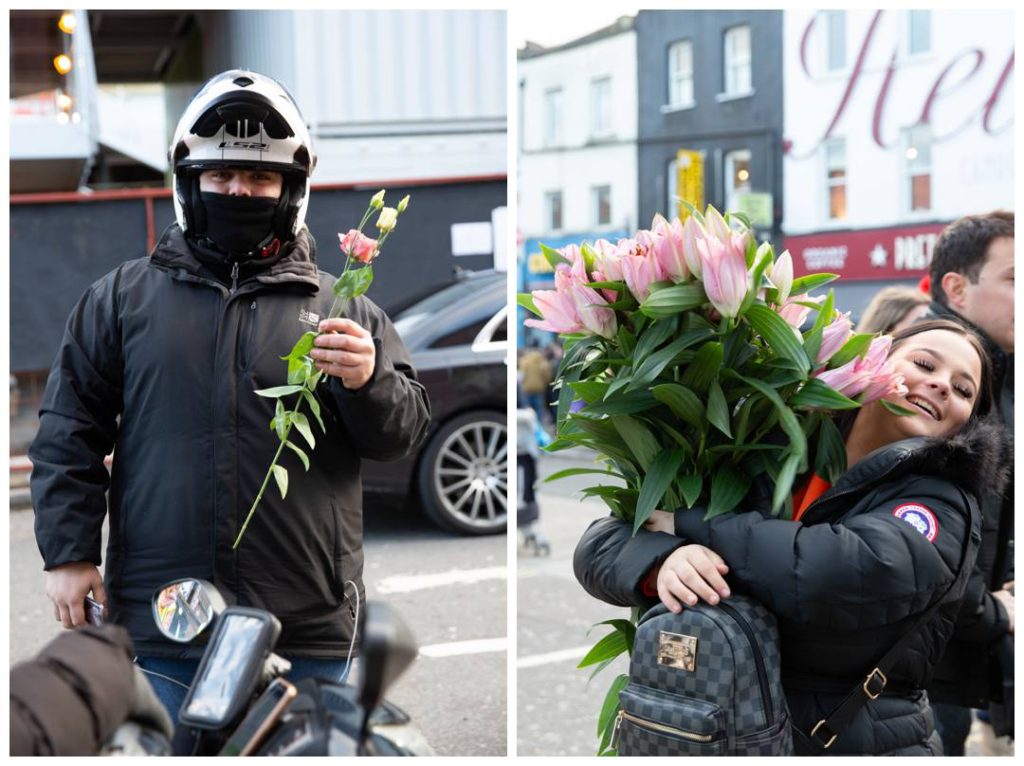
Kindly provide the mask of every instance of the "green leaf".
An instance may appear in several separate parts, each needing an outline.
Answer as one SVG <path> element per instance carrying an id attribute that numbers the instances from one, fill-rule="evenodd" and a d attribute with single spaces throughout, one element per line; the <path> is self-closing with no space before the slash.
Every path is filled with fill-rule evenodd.
<path id="1" fill-rule="evenodd" d="M 699 474 L 691 474 L 680 477 L 677 483 L 684 500 L 688 508 L 692 508 L 695 502 L 699 499 L 703 485 L 703 477 Z"/>
<path id="2" fill-rule="evenodd" d="M 601 639 L 593 646 L 579 663 L 576 668 L 582 668 L 599 663 L 627 652 L 629 647 L 625 633 L 617 629 Z"/>
<path id="3" fill-rule="evenodd" d="M 672 383 L 656 385 L 651 390 L 652 395 L 660 402 L 668 406 L 676 416 L 703 432 L 705 425 L 705 408 L 700 398 L 684 385 Z"/>
<path id="4" fill-rule="evenodd" d="M 298 385 L 304 387 L 313 372 L 313 361 L 308 357 L 302 357 L 297 359 L 291 358 L 287 359 L 288 365 L 288 383 L 291 385 Z"/>
<path id="5" fill-rule="evenodd" d="M 722 366 L 723 354 L 723 345 L 719 342 L 706 342 L 698 351 L 694 359 L 684 371 L 681 382 L 698 394 L 703 394 L 707 392 L 708 388 L 717 375 Z"/>
<path id="6" fill-rule="evenodd" d="M 920 414 L 919 412 L 895 404 L 885 399 L 880 399 L 879 401 L 886 410 L 895 415 L 903 417 L 910 416 L 916 416 Z"/>
<path id="7" fill-rule="evenodd" d="M 772 503 L 772 513 L 776 515 L 792 492 L 792 485 L 798 468 L 802 459 L 801 455 L 791 454 L 785 461 L 776 481 Z"/>
<path id="8" fill-rule="evenodd" d="M 660 375 L 664 368 L 683 351 L 693 345 L 712 336 L 710 331 L 699 329 L 685 332 L 678 338 L 667 346 L 648 357 L 633 374 L 628 390 L 645 387 Z"/>
<path id="9" fill-rule="evenodd" d="M 309 459 L 303 450 L 290 441 L 286 441 L 285 443 L 300 459 L 303 464 L 306 471 L 308 471 L 310 466 Z"/>
<path id="10" fill-rule="evenodd" d="M 283 500 L 286 496 L 288 487 L 288 473 L 286 469 L 279 465 L 274 465 L 272 468 L 274 477 Z"/>
<path id="11" fill-rule="evenodd" d="M 628 683 L 630 677 L 626 674 L 621 674 L 614 679 L 606 693 L 598 719 L 597 732 L 600 741 L 598 752 L 603 752 L 609 745 L 614 732 L 614 728 L 620 704 L 619 693 Z"/>
<path id="12" fill-rule="evenodd" d="M 308 355 L 314 346 L 314 342 L 319 333 L 312 331 L 307 331 L 297 341 L 287 356 L 280 358 L 283 360 L 298 360 Z"/>
<path id="13" fill-rule="evenodd" d="M 601 381 L 587 380 L 574 381 L 569 384 L 578 397 L 588 403 L 598 401 L 604 398 L 609 389 L 609 383 Z"/>
<path id="14" fill-rule="evenodd" d="M 326 428 L 323 420 L 321 416 L 320 405 L 311 391 L 305 390 L 303 393 L 303 397 L 309 407 L 311 412 L 321 428 L 322 433 L 326 433 Z"/>
<path id="15" fill-rule="evenodd" d="M 820 427 L 815 458 L 815 473 L 833 484 L 845 473 L 847 460 L 845 442 L 837 426 L 830 417 L 823 417 Z"/>
<path id="16" fill-rule="evenodd" d="M 831 289 L 827 295 L 825 301 L 817 307 L 818 311 L 811 332 L 814 333 L 820 330 L 823 331 L 826 325 L 832 322 L 835 314 L 834 303 L 834 293 Z"/>
<path id="17" fill-rule="evenodd" d="M 640 304 L 640 310 L 644 315 L 654 318 L 665 318 L 700 307 L 708 301 L 702 286 L 698 283 L 676 285 L 652 292 L 644 302 Z"/>
<path id="18" fill-rule="evenodd" d="M 857 357 L 864 357 L 869 349 L 871 342 L 876 336 L 874 333 L 859 333 L 852 336 L 832 357 L 828 363 L 829 368 L 835 368 L 847 363 Z"/>
<path id="19" fill-rule="evenodd" d="M 315 438 L 309 424 L 308 420 L 304 414 L 295 411 L 291 418 L 293 424 L 305 439 L 311 449 L 315 448 Z"/>
<path id="20" fill-rule="evenodd" d="M 806 407 L 833 410 L 853 409 L 860 406 L 857 402 L 836 391 L 817 378 L 812 378 L 788 401 L 791 407 Z"/>
<path id="21" fill-rule="evenodd" d="M 617 396 L 612 400 L 600 402 L 589 406 L 586 411 L 592 415 L 629 415 L 644 412 L 651 408 L 656 400 L 649 391 L 634 391 Z"/>
<path id="22" fill-rule="evenodd" d="M 287 385 L 254 391 L 259 396 L 269 398 L 278 398 L 299 392 L 305 388 L 301 385 Z"/>
<path id="23" fill-rule="evenodd" d="M 732 439 L 728 406 L 723 392 L 717 380 L 713 380 L 709 387 L 708 393 L 707 416 L 710 423 L 729 438 Z"/>
<path id="24" fill-rule="evenodd" d="M 540 310 L 536 307 L 532 293 L 517 293 L 517 304 L 537 316 L 542 316 Z"/>
<path id="25" fill-rule="evenodd" d="M 754 259 L 755 265 L 751 273 L 751 281 L 752 289 L 747 292 L 736 316 L 743 316 L 753 303 L 759 292 L 764 272 L 772 263 L 774 259 L 773 249 L 769 243 L 765 242 L 758 247 Z"/>
<path id="26" fill-rule="evenodd" d="M 634 367 L 641 365 L 647 357 L 670 338 L 678 330 L 678 321 L 674 318 L 669 320 L 653 321 L 642 334 L 639 338 L 632 356 Z"/>
<path id="27" fill-rule="evenodd" d="M 790 439 L 790 450 L 802 459 L 807 455 L 806 437 L 794 412 L 786 404 L 774 389 L 756 378 L 743 376 L 730 370 L 723 370 L 723 374 L 736 378 L 755 389 L 772 402 L 778 412 L 781 426 Z"/>
<path id="28" fill-rule="evenodd" d="M 764 339 L 775 353 L 798 364 L 801 371 L 805 372 L 810 369 L 810 362 L 801 342 L 796 336 L 792 327 L 774 311 L 763 305 L 755 304 L 748 309 L 745 318 L 759 335 Z"/>
<path id="29" fill-rule="evenodd" d="M 809 292 L 833 281 L 839 278 L 839 275 L 830 273 L 815 273 L 794 279 L 792 285 L 790 295 L 798 295 Z"/>
<path id="30" fill-rule="evenodd" d="M 604 398 L 609 399 L 629 386 L 633 377 L 624 371 L 620 371 L 620 373 L 616 376 L 607 389 Z"/>
<path id="31" fill-rule="evenodd" d="M 277 399 L 275 409 L 275 416 L 271 423 L 271 429 L 276 431 L 281 442 L 286 441 L 288 433 L 288 426 L 290 421 L 286 410 L 282 401 Z"/>
<path id="32" fill-rule="evenodd" d="M 749 431 L 751 410 L 755 404 L 756 399 L 753 397 L 748 397 L 741 402 L 737 415 L 734 441 L 736 445 L 743 444 L 746 440 L 747 435 Z"/>
<path id="33" fill-rule="evenodd" d="M 730 463 L 724 463 L 712 477 L 710 493 L 710 501 L 705 520 L 715 517 L 733 510 L 749 491 L 750 479 L 742 470 Z"/>
<path id="34" fill-rule="evenodd" d="M 611 418 L 611 422 L 641 467 L 646 471 L 656 458 L 660 450 L 660 446 L 651 432 L 640 420 L 624 415 L 620 415 Z"/>
<path id="35" fill-rule="evenodd" d="M 568 468 L 556 472 L 544 478 L 541 483 L 545 483 L 572 476 L 588 474 L 599 474 L 624 478 L 618 473 L 612 471 L 594 468 Z"/>
<path id="36" fill-rule="evenodd" d="M 633 533 L 636 534 L 658 505 L 675 478 L 682 463 L 684 453 L 680 448 L 670 451 L 661 451 L 650 465 L 642 482 L 633 524 Z"/>
<path id="37" fill-rule="evenodd" d="M 625 281 L 619 280 L 617 281 L 603 281 L 587 282 L 583 284 L 594 289 L 606 289 L 621 292 L 625 291 L 627 288 Z"/>
<path id="38" fill-rule="evenodd" d="M 555 250 L 541 243 L 540 244 L 541 252 L 553 270 L 560 264 L 571 265 L 570 261 Z"/>
<path id="39" fill-rule="evenodd" d="M 334 284 L 333 291 L 336 296 L 346 300 L 359 296 L 366 292 L 373 280 L 373 269 L 369 266 L 355 269 L 351 269 L 343 273 Z"/>

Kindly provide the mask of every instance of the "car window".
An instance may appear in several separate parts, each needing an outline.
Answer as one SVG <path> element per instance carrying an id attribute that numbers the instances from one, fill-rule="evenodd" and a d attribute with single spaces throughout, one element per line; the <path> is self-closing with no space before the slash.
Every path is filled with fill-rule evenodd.
<path id="1" fill-rule="evenodd" d="M 491 338 L 491 342 L 507 341 L 507 316 L 496 329 Z"/>
<path id="2" fill-rule="evenodd" d="M 434 340 L 429 346 L 431 348 L 439 348 L 460 345 L 470 345 L 483 328 L 490 317 L 484 317 L 483 319 L 462 326 Z"/>
<path id="3" fill-rule="evenodd" d="M 466 279 L 447 287 L 409 307 L 400 313 L 393 321 L 395 327 L 401 335 L 422 321 L 438 316 L 446 307 L 457 303 L 479 291 L 480 287 L 480 280 Z"/>

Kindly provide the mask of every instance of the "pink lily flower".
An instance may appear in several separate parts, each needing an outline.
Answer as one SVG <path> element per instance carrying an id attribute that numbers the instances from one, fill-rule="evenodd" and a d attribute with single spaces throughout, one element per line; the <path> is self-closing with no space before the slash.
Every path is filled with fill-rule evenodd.
<path id="1" fill-rule="evenodd" d="M 607 308 L 607 303 L 601 295 L 595 289 L 587 287 L 581 284 L 574 284 L 570 287 L 569 294 L 585 331 L 610 339 L 615 336 L 617 329 L 616 316 L 614 310 Z"/>
<path id="2" fill-rule="evenodd" d="M 749 275 L 743 255 L 736 249 L 717 239 L 706 239 L 698 242 L 697 246 L 702 263 L 702 272 L 704 288 L 708 298 L 714 307 L 722 316 L 735 317 L 745 297 L 751 288 Z"/>
<path id="3" fill-rule="evenodd" d="M 632 295 L 640 302 L 645 301 L 649 295 L 650 291 L 649 286 L 651 282 L 656 281 L 657 277 L 656 271 L 651 259 L 646 255 L 626 255 L 621 261 L 623 276 Z"/>
<path id="4" fill-rule="evenodd" d="M 534 303 L 542 315 L 542 319 L 527 318 L 524 325 L 557 333 L 575 333 L 583 330 L 583 326 L 571 296 L 566 292 L 558 291 L 538 290 L 533 292 Z"/>
<path id="5" fill-rule="evenodd" d="M 696 279 L 700 280 L 702 276 L 702 268 L 700 256 L 697 247 L 697 243 L 708 236 L 696 218 L 689 216 L 682 227 L 682 246 L 684 259 L 690 272 Z"/>
<path id="6" fill-rule="evenodd" d="M 708 205 L 705 213 L 704 222 L 704 228 L 708 235 L 727 243 L 731 237 L 732 231 L 722 215 L 713 207 L 713 206 Z"/>
<path id="7" fill-rule="evenodd" d="M 797 330 L 804 324 L 811 309 L 809 307 L 800 305 L 800 302 L 815 302 L 820 303 L 825 300 L 825 296 L 810 298 L 808 294 L 804 293 L 796 296 L 791 296 L 786 302 L 778 311 L 779 315 L 792 327 Z"/>
<path id="8" fill-rule="evenodd" d="M 652 233 L 654 240 L 654 252 L 655 258 L 668 279 L 676 283 L 683 282 L 689 279 L 690 271 L 683 253 L 683 224 L 677 219 L 670 223 L 659 214 L 655 216 L 652 226 Z"/>
<path id="9" fill-rule="evenodd" d="M 772 266 L 769 274 L 769 278 L 778 292 L 778 301 L 779 305 L 784 304 L 789 296 L 793 281 L 794 274 L 793 269 L 792 258 L 788 250 L 785 250 L 776 260 Z"/>
<path id="10" fill-rule="evenodd" d="M 816 364 L 824 364 L 851 338 L 853 325 L 850 319 L 850 312 L 838 316 L 827 326 L 823 330 L 821 344 L 816 359 Z"/>
<path id="11" fill-rule="evenodd" d="M 887 364 L 885 369 L 874 377 L 862 393 L 859 400 L 862 404 L 867 404 L 883 398 L 896 397 L 904 397 L 909 392 L 904 383 L 905 379 L 903 375 L 892 371 Z"/>

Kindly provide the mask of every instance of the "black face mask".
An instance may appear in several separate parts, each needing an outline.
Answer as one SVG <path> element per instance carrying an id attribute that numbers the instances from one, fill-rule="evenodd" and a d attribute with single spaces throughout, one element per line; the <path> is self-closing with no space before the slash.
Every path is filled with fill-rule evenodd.
<path id="1" fill-rule="evenodd" d="M 272 235 L 274 214 L 279 200 L 268 197 L 246 197 L 226 195 L 210 192 L 200 192 L 200 197 L 206 213 L 206 235 L 220 251 L 228 255 L 246 255 L 259 248 Z"/>

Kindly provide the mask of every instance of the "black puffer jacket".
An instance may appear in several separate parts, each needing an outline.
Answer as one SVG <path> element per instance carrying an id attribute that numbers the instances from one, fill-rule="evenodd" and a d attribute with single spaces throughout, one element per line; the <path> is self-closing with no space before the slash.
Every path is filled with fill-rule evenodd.
<path id="1" fill-rule="evenodd" d="M 675 514 L 676 536 L 642 531 L 631 538 L 631 527 L 611 517 L 592 524 L 576 549 L 574 565 L 577 578 L 591 595 L 617 605 L 649 605 L 641 587 L 649 572 L 684 542 L 700 543 L 719 553 L 730 567 L 728 579 L 733 588 L 758 598 L 779 617 L 784 682 L 794 725 L 806 733 L 856 685 L 924 610 L 951 585 L 960 566 L 973 566 L 980 538 L 980 517 L 975 498 L 983 485 L 995 480 L 998 430 L 989 424 L 973 424 L 952 441 L 921 438 L 897 442 L 866 456 L 806 510 L 800 523 L 769 518 L 767 512 L 730 513 L 704 523 L 702 509 L 683 510 Z M 930 754 L 941 750 L 923 689 L 950 635 L 964 588 L 949 593 L 938 613 L 895 668 L 884 696 L 866 707 L 830 749 L 829 754 Z M 934 516 L 936 533 L 931 540 L 893 512 L 907 505 L 925 506 Z"/>
<path id="2" fill-rule="evenodd" d="M 167 230 L 149 258 L 127 262 L 92 285 L 71 313 L 43 398 L 38 434 L 30 450 L 37 539 L 46 569 L 74 561 L 101 562 L 101 531 L 109 483 L 109 531 L 105 575 L 113 621 L 128 628 L 139 654 L 181 656 L 181 647 L 164 642 L 154 627 L 149 602 L 157 588 L 171 579 L 189 576 L 212 579 L 229 600 L 271 610 L 284 625 L 277 651 L 298 656 L 343 657 L 353 634 L 353 581 L 363 595 L 361 459 L 388 460 L 403 456 L 423 438 L 430 418 L 426 392 L 416 379 L 408 353 L 384 312 L 363 296 L 351 302 L 345 314 L 372 333 L 377 351 L 374 377 L 358 391 L 348 391 L 333 377 L 316 390 L 328 433 L 323 435 L 310 417 L 317 440 L 308 473 L 287 449 L 280 460 L 291 476 L 286 501 L 271 482 L 238 551 L 230 548 L 279 443 L 269 428 L 275 402 L 252 392 L 287 383 L 282 359 L 302 333 L 330 313 L 333 277 L 316 269 L 314 242 L 305 229 L 271 267 L 243 273 L 232 290 L 197 260 L 176 225 Z M 102 458 L 114 448 L 110 479 Z"/>

